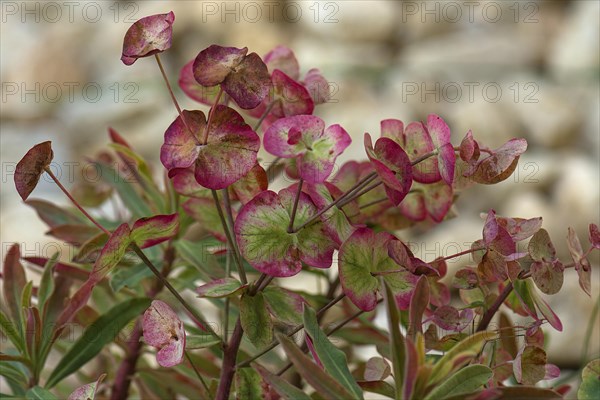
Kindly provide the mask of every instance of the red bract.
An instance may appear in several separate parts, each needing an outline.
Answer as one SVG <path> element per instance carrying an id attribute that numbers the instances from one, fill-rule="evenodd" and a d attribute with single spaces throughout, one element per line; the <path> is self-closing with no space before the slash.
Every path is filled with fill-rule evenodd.
<path id="1" fill-rule="evenodd" d="M 212 87 L 218 85 L 243 109 L 256 108 L 267 95 L 271 83 L 267 67 L 256 53 L 247 54 L 248 48 L 223 47 L 216 45 L 212 45 L 199 53 L 194 62 L 193 67 L 194 76 L 197 82 L 206 87 Z"/>
<path id="2" fill-rule="evenodd" d="M 126 65 L 132 65 L 138 58 L 147 57 L 165 51 L 171 47 L 172 33 L 172 27 L 175 17 L 173 11 L 166 14 L 159 14 L 145 17 L 135 22 L 128 30 L 125 35 L 121 60 Z"/>
<path id="3" fill-rule="evenodd" d="M 207 87 L 201 85 L 195 80 L 193 67 L 195 59 L 189 62 L 181 69 L 178 83 L 183 92 L 190 98 L 203 104 L 210 105 L 210 106 L 214 105 L 216 99 L 219 92 L 219 87 L 218 85 Z M 225 96 L 229 96 L 226 93 Z"/>
<path id="4" fill-rule="evenodd" d="M 347 132 L 339 125 L 333 125 L 324 130 L 324 122 L 319 117 L 307 115 L 301 115 L 281 119 L 272 124 L 265 133 L 264 140 L 265 149 L 272 154 L 285 158 L 296 158 L 297 167 L 300 177 L 310 183 L 321 183 L 330 175 L 337 157 L 349 146 L 351 139 Z"/>
<path id="5" fill-rule="evenodd" d="M 156 357 L 159 364 L 164 367 L 171 367 L 179 364 L 183 361 L 186 337 L 183 324 L 175 312 L 165 303 L 159 300 L 154 300 L 151 305 L 144 314 L 142 323 L 144 340 L 147 344 L 159 349 Z"/>
<path id="6" fill-rule="evenodd" d="M 264 61 L 270 73 L 272 73 L 276 70 L 280 70 L 294 80 L 298 80 L 300 76 L 300 66 L 293 52 L 290 48 L 280 45 L 268 52 L 263 58 Z"/>
<path id="7" fill-rule="evenodd" d="M 193 137 L 178 116 L 165 133 L 165 142 L 161 148 L 161 160 L 163 164 L 169 171 L 169 175 L 172 177 L 195 163 L 194 172 L 196 181 L 204 187 L 211 189 L 223 189 L 237 181 L 245 175 L 254 167 L 260 143 L 258 135 L 246 124 L 241 116 L 233 109 L 223 105 L 219 105 L 214 108 L 213 118 L 207 134 L 207 143 L 203 145 L 197 145 L 204 132 L 206 124 L 204 114 L 200 111 L 183 111 L 188 126 L 193 132 Z"/>
<path id="8" fill-rule="evenodd" d="M 527 148 L 527 142 L 523 139 L 511 139 L 501 147 L 491 152 L 491 155 L 480 160 L 463 174 L 478 183 L 487 184 L 494 184 L 502 181 L 509 177 L 516 168 L 520 156 Z"/>
<path id="9" fill-rule="evenodd" d="M 36 186 L 45 169 L 49 166 L 53 158 L 53 153 L 50 140 L 38 144 L 31 148 L 19 162 L 15 169 L 14 180 L 17 191 L 23 200 L 26 200 Z"/>

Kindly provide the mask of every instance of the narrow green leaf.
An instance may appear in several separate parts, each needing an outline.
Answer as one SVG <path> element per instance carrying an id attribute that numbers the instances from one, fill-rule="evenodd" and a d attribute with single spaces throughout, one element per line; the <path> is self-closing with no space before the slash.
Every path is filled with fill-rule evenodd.
<path id="1" fill-rule="evenodd" d="M 400 331 L 399 327 L 400 319 L 399 314 L 392 291 L 387 282 L 382 278 L 380 278 L 382 286 L 384 287 L 384 301 L 386 306 L 388 323 L 390 338 L 390 351 L 392 358 L 392 362 L 395 384 L 395 399 L 401 399 L 403 391 L 402 384 L 404 377 L 404 372 L 406 353 L 404 338 Z"/>
<path id="2" fill-rule="evenodd" d="M 236 370 L 235 377 L 236 396 L 235 396 L 236 400 L 257 399 L 265 398 L 265 393 L 263 393 L 262 380 L 258 372 L 251 368 L 241 368 Z"/>
<path id="3" fill-rule="evenodd" d="M 331 376 L 314 363 L 308 356 L 306 356 L 294 342 L 286 336 L 276 332 L 276 338 L 281 344 L 286 354 L 301 376 L 326 400 L 336 400 L 353 398 L 352 394 L 350 393 Z"/>
<path id="4" fill-rule="evenodd" d="M 317 320 L 316 313 L 312 308 L 305 306 L 303 316 L 304 324 L 304 328 L 312 340 L 316 352 L 326 371 L 341 384 L 352 393 L 354 399 L 363 399 L 363 394 L 361 389 L 358 385 L 350 372 L 345 354 L 331 343 L 325 334 L 321 329 Z"/>
<path id="5" fill-rule="evenodd" d="M 495 399 L 498 400 L 530 399 L 540 400 L 551 399 L 563 399 L 563 396 L 556 392 L 550 389 L 541 388 L 533 386 L 513 386 L 511 387 L 497 387 L 496 390 L 500 391 L 501 395 Z M 591 398 L 597 400 L 597 396 Z"/>
<path id="6" fill-rule="evenodd" d="M 30 388 L 26 393 L 26 399 L 29 400 L 58 400 L 58 399 L 54 394 L 47 390 L 39 386 L 37 386 Z"/>
<path id="7" fill-rule="evenodd" d="M 124 287 L 135 288 L 139 286 L 140 281 L 153 275 L 152 271 L 144 264 L 140 262 L 140 264 L 125 268 L 120 268 L 112 275 L 109 283 L 112 290 L 116 293 L 120 291 Z"/>
<path id="8" fill-rule="evenodd" d="M 359 381 L 358 383 L 363 390 L 369 392 L 374 393 L 391 398 L 394 398 L 395 394 L 395 390 L 392 385 L 384 381 Z"/>
<path id="9" fill-rule="evenodd" d="M 221 343 L 221 339 L 216 339 L 213 335 L 209 334 L 202 334 L 198 335 L 186 335 L 186 341 L 185 346 L 186 350 L 191 350 L 196 349 L 207 348 L 217 344 Z"/>
<path id="10" fill-rule="evenodd" d="M 221 268 L 217 260 L 217 257 L 210 253 L 210 249 L 224 249 L 223 243 L 213 238 L 211 238 L 195 242 L 183 239 L 176 240 L 174 245 L 178 255 L 186 262 L 194 266 L 200 273 L 200 280 L 209 281 L 215 278 L 220 278 L 224 277 L 224 268 Z"/>
<path id="11" fill-rule="evenodd" d="M 2 334 L 4 334 L 21 354 L 25 354 L 25 344 L 19 330 L 19 326 L 12 321 L 0 310 L 0 326 L 2 329 Z"/>
<path id="12" fill-rule="evenodd" d="M 99 162 L 93 163 L 97 169 L 102 180 L 115 189 L 123 202 L 134 218 L 139 218 L 152 215 L 153 213 L 149 206 L 136 190 L 132 184 L 133 181 L 127 180 L 111 167 L 105 164 Z"/>
<path id="13" fill-rule="evenodd" d="M 254 363 L 253 362 L 252 366 L 262 377 L 264 381 L 268 383 L 284 400 L 310 400 L 311 398 L 307 395 L 300 389 L 292 385 L 286 381 L 282 378 L 276 375 L 271 373 L 267 370 L 258 364 Z"/>
<path id="14" fill-rule="evenodd" d="M 442 399 L 454 396 L 465 395 L 473 392 L 483 385 L 489 380 L 493 373 L 491 369 L 485 366 L 476 364 L 465 367 L 446 379 L 446 380 L 435 386 L 433 390 L 425 397 L 425 400 L 431 400 Z"/>
<path id="15" fill-rule="evenodd" d="M 255 296 L 243 295 L 240 302 L 240 317 L 242 326 L 250 342 L 258 348 L 265 347 L 270 344 L 273 338 L 273 325 L 264 300 L 263 294 L 259 292 Z"/>
<path id="16" fill-rule="evenodd" d="M 52 294 L 54 290 L 54 281 L 53 272 L 54 266 L 58 259 L 59 253 L 57 252 L 49 259 L 45 265 L 40 282 L 38 291 L 37 295 L 38 301 L 38 309 L 42 311 L 42 315 L 45 315 L 45 305 L 48 299 Z"/>
<path id="17" fill-rule="evenodd" d="M 9 309 L 9 312 L 12 318 L 17 324 L 17 326 L 21 326 L 22 315 L 20 307 L 21 294 L 23 289 L 27 282 L 24 268 L 20 261 L 21 256 L 20 252 L 20 248 L 18 244 L 13 244 L 9 249 L 5 257 L 2 271 L 3 275 L 2 280 L 2 285 L 4 298 Z"/>
<path id="18" fill-rule="evenodd" d="M 223 278 L 211 281 L 197 288 L 196 291 L 199 297 L 215 298 L 219 298 L 228 297 L 236 294 L 248 285 L 242 285 L 238 280 L 234 278 L 229 277 L 227 278 Z"/>
<path id="19" fill-rule="evenodd" d="M 100 352 L 105 345 L 113 341 L 115 337 L 126 324 L 134 318 L 141 315 L 150 305 L 152 299 L 146 298 L 135 298 L 123 302 L 115 306 L 101 316 L 91 325 L 87 328 L 79 339 L 62 358 L 51 374 L 46 384 L 46 388 L 51 388 L 67 376 L 76 371 Z"/>

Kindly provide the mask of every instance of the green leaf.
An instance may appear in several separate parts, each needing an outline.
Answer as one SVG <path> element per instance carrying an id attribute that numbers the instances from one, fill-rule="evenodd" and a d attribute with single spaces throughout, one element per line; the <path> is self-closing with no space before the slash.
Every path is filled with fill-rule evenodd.
<path id="1" fill-rule="evenodd" d="M 153 213 L 148 205 L 135 189 L 131 181 L 126 179 L 111 167 L 105 164 L 96 161 L 94 164 L 102 180 L 114 188 L 127 208 L 132 214 L 133 218 L 139 218 L 152 215 Z"/>
<path id="2" fill-rule="evenodd" d="M 234 278 L 229 277 L 215 280 L 198 287 L 196 291 L 199 297 L 215 298 L 219 298 L 228 297 L 236 294 L 248 285 L 242 285 L 238 280 Z"/>
<path id="3" fill-rule="evenodd" d="M 514 386 L 510 387 L 498 387 L 494 389 L 500 391 L 500 396 L 495 399 L 497 400 L 532 399 L 538 400 L 553 399 L 563 399 L 563 396 L 553 390 L 531 386 Z M 597 399 L 597 396 L 596 396 L 591 399 Z"/>
<path id="4" fill-rule="evenodd" d="M 79 339 L 69 350 L 63 357 L 52 372 L 46 384 L 46 388 L 51 388 L 63 379 L 80 368 L 99 353 L 105 345 L 113 341 L 116 336 L 126 325 L 130 321 L 134 318 L 141 315 L 150 305 L 152 299 L 146 298 L 135 298 L 123 302 L 115 306 L 101 316 L 91 325 L 87 328 Z"/>
<path id="5" fill-rule="evenodd" d="M 10 363 L 6 362 L 0 362 L 0 376 L 4 377 L 5 379 L 9 380 L 18 385 L 25 387 L 27 386 L 29 378 L 25 375 L 23 371 Z"/>
<path id="6" fill-rule="evenodd" d="M 9 312 L 16 324 L 20 327 L 21 325 L 22 315 L 20 307 L 21 301 L 21 296 L 23 289 L 27 282 L 24 268 L 20 261 L 20 248 L 18 244 L 13 244 L 9 249 L 5 257 L 2 271 L 3 275 L 2 280 L 2 285 L 4 297 L 9 308 Z"/>
<path id="7" fill-rule="evenodd" d="M 46 223 L 51 228 L 62 225 L 75 225 L 83 223 L 83 219 L 74 214 L 47 201 L 40 199 L 31 199 L 24 202 L 26 204 L 34 209 L 40 219 Z"/>
<path id="8" fill-rule="evenodd" d="M 321 329 L 317 320 L 316 313 L 312 308 L 305 306 L 303 316 L 305 330 L 312 340 L 316 352 L 326 371 L 352 394 L 354 399 L 363 399 L 363 393 L 350 372 L 347 359 L 344 353 L 333 345 Z"/>
<path id="9" fill-rule="evenodd" d="M 4 334 L 21 354 L 25 354 L 25 345 L 24 341 L 21 336 L 19 329 L 19 325 L 10 320 L 1 310 L 0 312 L 0 326 L 2 329 L 2 334 Z"/>
<path id="10" fill-rule="evenodd" d="M 198 335 L 186 335 L 186 342 L 185 346 L 186 350 L 191 350 L 196 349 L 207 348 L 217 344 L 221 343 L 221 339 L 216 339 L 213 335 L 209 334 L 202 334 Z"/>
<path id="11" fill-rule="evenodd" d="M 157 215 L 136 220 L 131 230 L 130 239 L 142 248 L 150 247 L 165 241 L 176 235 L 179 228 L 179 221 L 178 214 L 172 214 L 168 215 Z"/>
<path id="12" fill-rule="evenodd" d="M 359 381 L 358 383 L 361 388 L 366 391 L 374 393 L 391 398 L 394 398 L 395 394 L 395 390 L 392 385 L 384 381 Z"/>
<path id="13" fill-rule="evenodd" d="M 57 252 L 49 259 L 44 268 L 40 282 L 38 291 L 37 295 L 38 301 L 38 307 L 40 311 L 41 309 L 43 315 L 45 315 L 45 305 L 48 299 L 52 294 L 54 290 L 54 286 L 53 269 L 58 259 L 59 253 Z"/>
<path id="14" fill-rule="evenodd" d="M 26 393 L 26 399 L 29 400 L 58 400 L 58 399 L 54 394 L 47 390 L 39 386 L 37 386 L 30 388 Z"/>
<path id="15" fill-rule="evenodd" d="M 530 345 L 527 345 L 519 352 L 513 363 L 513 371 L 517 382 L 526 385 L 533 385 L 542 380 L 543 380 L 546 373 L 545 366 L 547 361 L 547 357 L 545 352 L 542 348 Z"/>
<path id="16" fill-rule="evenodd" d="M 596 359 L 589 362 L 583 370 L 582 373 L 582 382 L 578 390 L 577 394 L 577 398 L 581 400 L 588 400 L 597 399 L 600 392 L 600 359 Z"/>
<path id="17" fill-rule="evenodd" d="M 354 398 L 351 394 L 330 375 L 313 362 L 309 357 L 305 355 L 295 343 L 286 336 L 276 332 L 276 338 L 281 344 L 286 354 L 295 367 L 299 374 L 326 400 L 336 400 Z"/>
<path id="18" fill-rule="evenodd" d="M 406 354 L 405 341 L 404 337 L 400 331 L 399 325 L 400 321 L 399 313 L 394 299 L 392 291 L 388 284 L 382 277 L 381 279 L 384 290 L 384 300 L 386 308 L 390 338 L 390 351 L 392 358 L 393 373 L 395 382 L 395 398 L 401 399 L 403 391 L 402 385 L 404 378 L 404 374 Z"/>
<path id="19" fill-rule="evenodd" d="M 240 318 L 243 329 L 251 343 L 258 348 L 264 347 L 271 343 L 273 336 L 273 327 L 271 319 L 266 307 L 263 294 L 259 292 L 255 296 L 243 295 L 240 302 Z"/>
<path id="20" fill-rule="evenodd" d="M 206 281 L 210 281 L 215 278 L 220 278 L 224 277 L 225 271 L 218 262 L 217 257 L 210 253 L 210 249 L 224 249 L 223 244 L 214 238 L 207 239 L 193 242 L 188 240 L 182 239 L 177 240 L 174 245 L 178 255 L 186 262 L 195 267 L 200 273 L 200 279 Z"/>
<path id="21" fill-rule="evenodd" d="M 265 382 L 266 382 L 285 400 L 310 400 L 311 398 L 307 395 L 300 389 L 292 385 L 288 382 L 282 378 L 276 375 L 271 373 L 263 367 L 253 362 L 252 366 L 261 376 Z"/>
<path id="22" fill-rule="evenodd" d="M 306 302 L 299 294 L 276 286 L 272 286 L 266 288 L 263 292 L 267 306 L 272 315 L 279 321 L 290 325 L 297 326 L 301 324 L 303 319 L 302 318 L 303 306 Z"/>
<path id="23" fill-rule="evenodd" d="M 124 287 L 134 288 L 138 287 L 140 281 L 148 277 L 153 276 L 152 272 L 145 264 L 141 263 L 127 268 L 120 268 L 112 275 L 109 283 L 112 290 L 116 293 L 120 291 Z"/>
<path id="24" fill-rule="evenodd" d="M 449 397 L 468 394 L 473 392 L 483 385 L 489 380 L 493 373 L 491 369 L 485 366 L 476 364 L 465 367 L 439 384 L 426 396 L 425 400 L 443 399 Z"/>
<path id="25" fill-rule="evenodd" d="M 265 394 L 262 387 L 262 380 L 258 372 L 251 368 L 238 368 L 235 374 L 236 400 L 257 399 L 265 398 Z"/>

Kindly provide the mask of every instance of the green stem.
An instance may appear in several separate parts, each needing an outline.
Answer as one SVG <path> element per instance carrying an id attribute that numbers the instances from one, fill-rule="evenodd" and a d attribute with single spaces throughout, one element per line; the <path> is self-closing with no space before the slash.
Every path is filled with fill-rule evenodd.
<path id="1" fill-rule="evenodd" d="M 182 122 L 194 140 L 197 146 L 201 144 L 198 139 L 190 128 L 187 124 L 185 119 L 183 116 L 182 111 L 177 101 L 164 69 L 158 53 L 156 52 L 155 57 L 162 76 L 165 82 L 172 101 L 176 108 L 179 116 Z"/>

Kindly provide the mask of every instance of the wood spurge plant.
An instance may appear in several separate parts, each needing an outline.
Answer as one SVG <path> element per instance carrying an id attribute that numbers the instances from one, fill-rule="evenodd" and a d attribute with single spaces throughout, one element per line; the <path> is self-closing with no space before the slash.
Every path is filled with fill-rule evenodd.
<path id="1" fill-rule="evenodd" d="M 585 294 L 592 296 L 590 252 L 600 249 L 599 226 L 589 224 L 589 240 L 581 241 L 571 227 L 565 233 L 572 260 L 560 260 L 541 218 L 526 219 L 495 215 L 495 210 L 482 210 L 482 234 L 468 250 L 427 261 L 418 258 L 403 239 L 401 229 L 416 225 L 429 230 L 457 213 L 449 212 L 456 198 L 474 184 L 496 184 L 511 176 L 528 143 L 518 137 L 493 150 L 476 139 L 477 131 L 454 135 L 442 117 L 431 113 L 425 121 L 381 120 L 380 132 L 364 133 L 365 160 L 339 163 L 338 157 L 351 145 L 350 129 L 312 115 L 316 106 L 329 100 L 327 81 L 316 68 L 302 76 L 293 51 L 281 45 L 262 57 L 244 48 L 208 46 L 180 70 L 179 87 L 192 99 L 209 107 L 208 111 L 181 110 L 159 57 L 170 48 L 175 16 L 172 12 L 140 18 L 126 32 L 121 60 L 128 66 L 154 58 L 179 116 L 165 129 L 160 157 L 164 170 L 157 174 L 117 131 L 110 129 L 111 150 L 92 159 L 103 181 L 67 190 L 50 167 L 54 155 L 49 141 L 35 145 L 18 163 L 14 176 L 16 190 L 50 228 L 48 234 L 77 248 L 72 258 L 22 257 L 17 243 L 6 254 L 2 271 L 3 295 L 0 323 L 8 343 L 0 354 L 0 373 L 5 397 L 91 399 L 97 398 L 280 399 L 363 399 L 366 392 L 395 399 L 445 399 L 562 398 L 571 388 L 559 379 L 560 369 L 546 360 L 544 329 L 562 330 L 561 320 L 540 294 L 553 295 L 560 291 L 565 270 L 573 269 Z M 51 177 L 72 203 L 73 209 L 29 198 L 43 173 Z M 600 359 L 588 363 L 577 395 L 583 400 L 600 394 Z M 447 260 L 468 254 L 472 261 L 448 278 Z M 94 210 L 118 196 L 119 217 L 111 218 Z M 320 284 L 309 290 L 291 290 L 289 283 L 310 275 Z M 379 355 L 365 360 L 358 345 L 373 345 Z M 387 329 L 373 321 L 377 312 L 387 318 Z M 258 154 L 261 148 L 275 157 L 269 164 Z M 40 278 L 32 280 L 24 265 Z M 523 317 L 514 323 L 510 313 Z"/>

